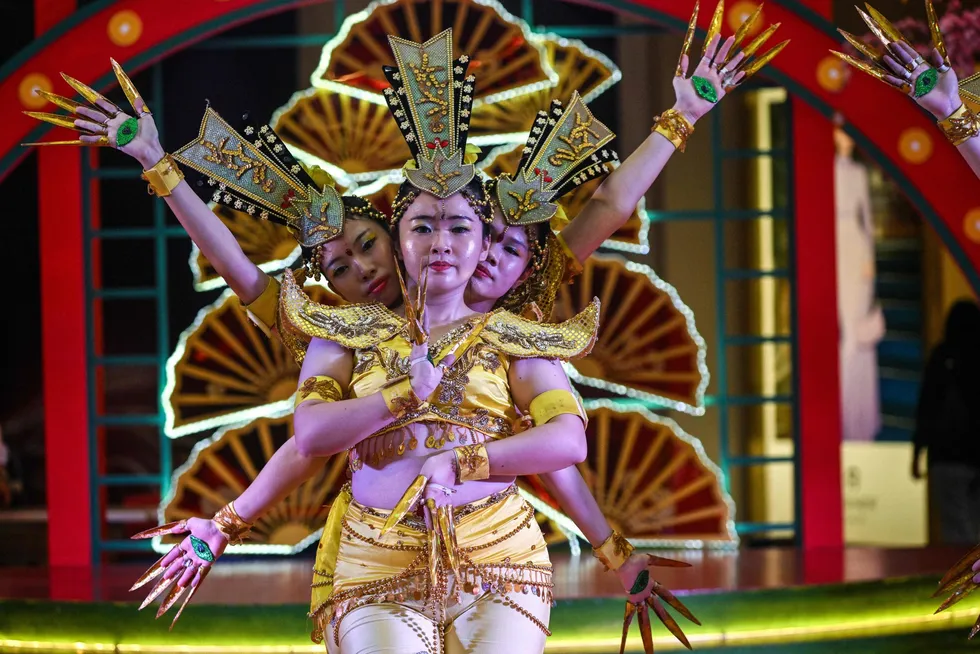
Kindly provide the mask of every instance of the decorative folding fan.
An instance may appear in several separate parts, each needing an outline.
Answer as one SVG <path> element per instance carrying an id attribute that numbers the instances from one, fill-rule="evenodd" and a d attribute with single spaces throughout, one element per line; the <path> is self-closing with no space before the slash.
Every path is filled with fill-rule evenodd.
<path id="1" fill-rule="evenodd" d="M 585 262 L 583 274 L 571 285 L 563 285 L 558 291 L 553 320 L 565 320 L 585 308 L 594 296 L 601 300 L 602 310 L 598 340 L 589 356 L 566 364 L 566 369 L 585 397 L 623 395 L 657 402 L 692 415 L 702 415 L 704 411 L 704 394 L 709 378 L 705 360 L 705 344 L 696 328 L 693 314 L 680 298 L 674 288 L 659 278 L 651 268 L 625 260 L 615 255 L 594 255 Z"/>
<path id="2" fill-rule="evenodd" d="M 162 398 L 167 416 L 165 432 L 171 439 L 273 413 L 292 406 L 291 398 L 297 387 L 299 371 L 290 354 L 278 339 L 270 339 L 251 323 L 239 300 L 229 288 L 213 303 L 200 311 L 195 321 L 180 337 L 177 348 L 166 365 L 168 382 Z M 340 305 L 341 300 L 323 287 L 312 285 L 306 289 L 317 302 Z"/>
<path id="3" fill-rule="evenodd" d="M 310 80 L 313 86 L 364 97 L 376 102 L 384 102 L 379 95 L 388 84 L 381 71 L 382 65 L 395 65 L 387 39 L 390 33 L 420 44 L 451 26 L 457 37 L 455 56 L 467 55 L 471 58 L 470 71 L 477 76 L 473 107 L 556 85 L 557 77 L 548 65 L 543 47 L 533 39 L 528 25 L 510 14 L 499 4 L 491 0 L 379 0 L 346 20 L 336 36 L 324 46 L 319 65 Z"/>
<path id="4" fill-rule="evenodd" d="M 549 63 L 558 75 L 558 86 L 484 105 L 474 109 L 470 127 L 471 138 L 478 139 L 492 135 L 518 134 L 515 142 L 523 143 L 538 111 L 548 110 L 552 99 L 557 99 L 567 104 L 576 89 L 587 104 L 621 79 L 621 73 L 614 63 L 601 53 L 588 47 L 580 41 L 566 39 L 553 35 L 534 35 L 533 39 L 541 44 L 547 53 Z M 508 139 L 501 139 L 494 142 L 504 142 Z"/>
<path id="5" fill-rule="evenodd" d="M 161 505 L 160 518 L 163 523 L 194 517 L 210 516 L 222 506 L 239 496 L 256 477 L 278 448 L 292 436 L 292 409 L 286 415 L 259 418 L 241 427 L 227 427 L 196 445 L 186 463 L 174 473 L 170 495 Z M 318 540 L 332 501 L 346 480 L 346 452 L 330 458 L 319 472 L 301 485 L 255 522 L 247 544 L 229 546 L 227 551 L 273 554 L 291 554 L 302 550 Z M 169 544 L 176 541 L 172 538 L 154 541 L 154 547 L 166 552 Z"/>
<path id="6" fill-rule="evenodd" d="M 301 253 L 301 248 L 285 226 L 269 221 L 263 221 L 242 211 L 238 211 L 219 204 L 212 204 L 212 210 L 232 232 L 248 258 L 268 274 L 276 274 L 293 264 Z M 190 265 L 194 278 L 195 289 L 199 291 L 210 290 L 226 286 L 225 280 L 218 275 L 210 263 L 195 244 L 191 246 Z"/>
<path id="7" fill-rule="evenodd" d="M 357 182 L 370 181 L 384 172 L 401 168 L 411 155 L 395 121 L 391 117 L 386 106 L 333 91 L 313 88 L 294 94 L 290 101 L 273 114 L 272 126 L 296 157 L 307 164 L 318 165 L 341 182 L 351 180 Z"/>
<path id="8" fill-rule="evenodd" d="M 642 410 L 626 410 L 606 401 L 586 402 L 589 418 L 587 434 L 589 448 L 588 459 L 578 466 L 609 523 L 636 545 L 648 547 L 712 547 L 725 548 L 737 546 L 738 537 L 734 527 L 734 503 L 725 490 L 720 470 L 707 456 L 699 439 L 687 434 L 673 421 Z M 557 502 L 547 494 L 539 478 L 529 478 L 523 487 L 557 510 Z M 570 519 L 562 514 L 558 520 L 565 529 L 576 531 Z M 561 531 L 552 528 L 547 531 L 554 542 L 561 539 Z"/>
<path id="9" fill-rule="evenodd" d="M 608 249 L 638 253 L 647 253 L 649 249 L 648 235 L 649 229 L 649 220 L 646 215 L 645 204 L 642 199 L 625 224 L 608 239 L 603 242 L 602 247 Z M 498 148 L 490 152 L 487 158 L 488 163 L 481 168 L 487 175 L 496 176 L 502 173 L 512 173 L 517 167 L 521 157 L 523 144 L 513 149 Z M 590 180 L 561 198 L 560 203 L 564 208 L 567 216 L 570 220 L 575 218 L 601 183 L 600 179 Z"/>

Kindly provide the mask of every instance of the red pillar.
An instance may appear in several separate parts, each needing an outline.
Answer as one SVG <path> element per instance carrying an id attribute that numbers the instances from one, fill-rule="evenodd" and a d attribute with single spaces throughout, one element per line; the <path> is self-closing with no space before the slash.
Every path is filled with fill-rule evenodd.
<path id="1" fill-rule="evenodd" d="M 87 360 L 86 345 L 85 266 L 81 174 L 81 151 L 76 148 L 39 148 L 38 153 L 39 232 L 41 267 L 41 309 L 49 561 L 49 566 L 91 567 L 92 560 L 89 457 Z M 76 0 L 35 0 L 36 36 L 42 33 L 75 10 Z M 56 595 L 81 599 L 85 588 L 51 588 Z"/>
<path id="2" fill-rule="evenodd" d="M 798 342 L 798 387 L 799 435 L 798 472 L 800 476 L 802 544 L 805 550 L 843 546 L 843 527 L 840 450 L 841 439 L 838 364 L 838 333 L 835 266 L 836 252 L 835 242 L 834 161 L 833 128 L 831 122 L 801 100 L 793 99 L 793 127 L 795 215 L 794 227 L 796 254 L 796 334 Z"/>

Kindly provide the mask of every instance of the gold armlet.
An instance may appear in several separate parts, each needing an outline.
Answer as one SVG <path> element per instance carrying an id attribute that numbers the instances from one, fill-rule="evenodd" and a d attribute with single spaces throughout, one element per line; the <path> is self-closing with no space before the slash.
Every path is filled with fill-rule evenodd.
<path id="1" fill-rule="evenodd" d="M 271 337 L 273 328 L 276 324 L 276 319 L 279 307 L 279 297 L 281 289 L 280 283 L 274 278 L 270 276 L 266 287 L 258 298 L 245 306 L 248 317 L 265 335 Z M 290 274 L 287 270 L 286 274 Z"/>
<path id="2" fill-rule="evenodd" d="M 571 414 L 580 417 L 587 426 L 588 419 L 587 415 L 575 396 L 567 390 L 561 389 L 553 389 L 540 394 L 531 401 L 529 408 L 529 412 L 535 426 L 542 426 L 558 415 Z"/>
<path id="3" fill-rule="evenodd" d="M 976 137 L 980 132 L 980 118 L 975 114 L 963 103 L 955 112 L 945 119 L 938 122 L 939 127 L 944 133 L 949 141 L 955 146 L 959 146 L 971 138 Z"/>
<path id="4" fill-rule="evenodd" d="M 335 402 L 343 399 L 343 392 L 339 383 L 334 379 L 328 376 L 314 376 L 306 379 L 299 388 L 295 397 L 294 404 L 294 408 L 307 401 L 314 400 L 328 402 Z"/>
<path id="5" fill-rule="evenodd" d="M 561 233 L 557 233 L 556 239 L 560 245 L 566 258 L 566 268 L 564 280 L 567 281 L 581 274 L 584 269 L 582 264 L 571 250 Z"/>
<path id="6" fill-rule="evenodd" d="M 686 143 L 695 130 L 694 126 L 679 112 L 673 109 L 670 109 L 654 118 L 654 126 L 652 131 L 659 133 L 669 140 L 675 147 L 678 151 L 683 152 L 686 150 Z"/>
<path id="7" fill-rule="evenodd" d="M 458 483 L 477 480 L 484 480 L 490 477 L 490 466 L 488 454 L 485 445 L 480 443 L 453 448 L 453 452 L 455 456 Z"/>
<path id="8" fill-rule="evenodd" d="M 149 169 L 144 171 L 141 176 L 148 184 L 148 194 L 160 197 L 170 196 L 173 189 L 177 187 L 185 177 L 176 162 L 170 154 L 166 154 L 159 162 Z"/>
<path id="9" fill-rule="evenodd" d="M 227 539 L 230 544 L 241 544 L 252 528 L 252 524 L 245 521 L 239 516 L 234 507 L 233 502 L 231 502 L 218 511 L 212 519 L 218 529 Z"/>
<path id="10" fill-rule="evenodd" d="M 388 409 L 396 420 L 401 418 L 406 414 L 419 408 L 424 403 L 417 396 L 412 388 L 409 376 L 405 375 L 392 380 L 382 387 L 381 391 Z"/>
<path id="11" fill-rule="evenodd" d="M 606 569 L 614 571 L 619 569 L 629 558 L 632 554 L 635 548 L 618 531 L 613 531 L 611 535 L 598 547 L 593 549 L 593 555 L 602 562 Z"/>

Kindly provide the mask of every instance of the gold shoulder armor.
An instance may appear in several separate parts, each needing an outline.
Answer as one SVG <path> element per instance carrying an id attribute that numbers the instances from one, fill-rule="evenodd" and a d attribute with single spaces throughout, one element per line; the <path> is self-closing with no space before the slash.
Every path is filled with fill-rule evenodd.
<path id="1" fill-rule="evenodd" d="M 371 347 L 394 337 L 405 325 L 405 321 L 380 303 L 364 304 L 351 304 L 337 307 L 320 304 L 313 301 L 298 285 L 292 275 L 283 275 L 280 303 L 283 326 L 309 338 L 320 338 L 332 341 L 351 349 Z"/>
<path id="2" fill-rule="evenodd" d="M 484 340 L 504 354 L 519 358 L 545 357 L 566 360 L 588 356 L 596 340 L 599 323 L 600 303 L 596 297 L 582 312 L 561 323 L 541 323 L 501 310 L 493 313 L 483 331 Z"/>

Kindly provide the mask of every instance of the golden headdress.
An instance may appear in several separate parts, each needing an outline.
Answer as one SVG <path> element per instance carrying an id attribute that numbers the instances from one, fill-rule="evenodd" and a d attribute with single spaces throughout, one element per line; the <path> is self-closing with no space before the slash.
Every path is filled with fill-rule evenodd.
<path id="1" fill-rule="evenodd" d="M 418 189 L 444 199 L 458 192 L 476 176 L 476 166 L 464 161 L 475 78 L 466 75 L 469 59 L 466 55 L 453 59 L 452 30 L 448 29 L 421 44 L 390 35 L 389 40 L 398 67 L 385 66 L 383 70 L 392 87 L 384 90 L 387 103 L 412 153 L 413 161 L 406 165 L 405 174 L 409 182 Z"/>
<path id="2" fill-rule="evenodd" d="M 559 100 L 553 100 L 549 111 L 539 112 L 530 131 L 519 165 L 513 176 L 506 174 L 499 176 L 496 185 L 496 199 L 508 224 L 515 225 L 527 225 L 549 221 L 557 214 L 559 206 L 552 201 L 584 183 L 608 173 L 620 164 L 616 152 L 604 147 L 616 137 L 611 130 L 593 116 L 576 91 L 566 109 Z"/>
<path id="3" fill-rule="evenodd" d="M 174 158 L 182 164 L 207 176 L 207 183 L 215 188 L 211 200 L 259 218 L 283 224 L 305 250 L 313 250 L 306 263 L 314 277 L 319 277 L 319 247 L 342 233 L 345 217 L 348 212 L 372 218 L 382 224 L 386 222 L 384 216 L 362 198 L 352 197 L 343 198 L 335 187 L 333 178 L 319 168 L 307 169 L 292 157 L 285 145 L 271 127 L 264 125 L 257 129 L 248 125 L 240 133 L 209 106 L 202 120 L 198 137 L 174 153 Z"/>

